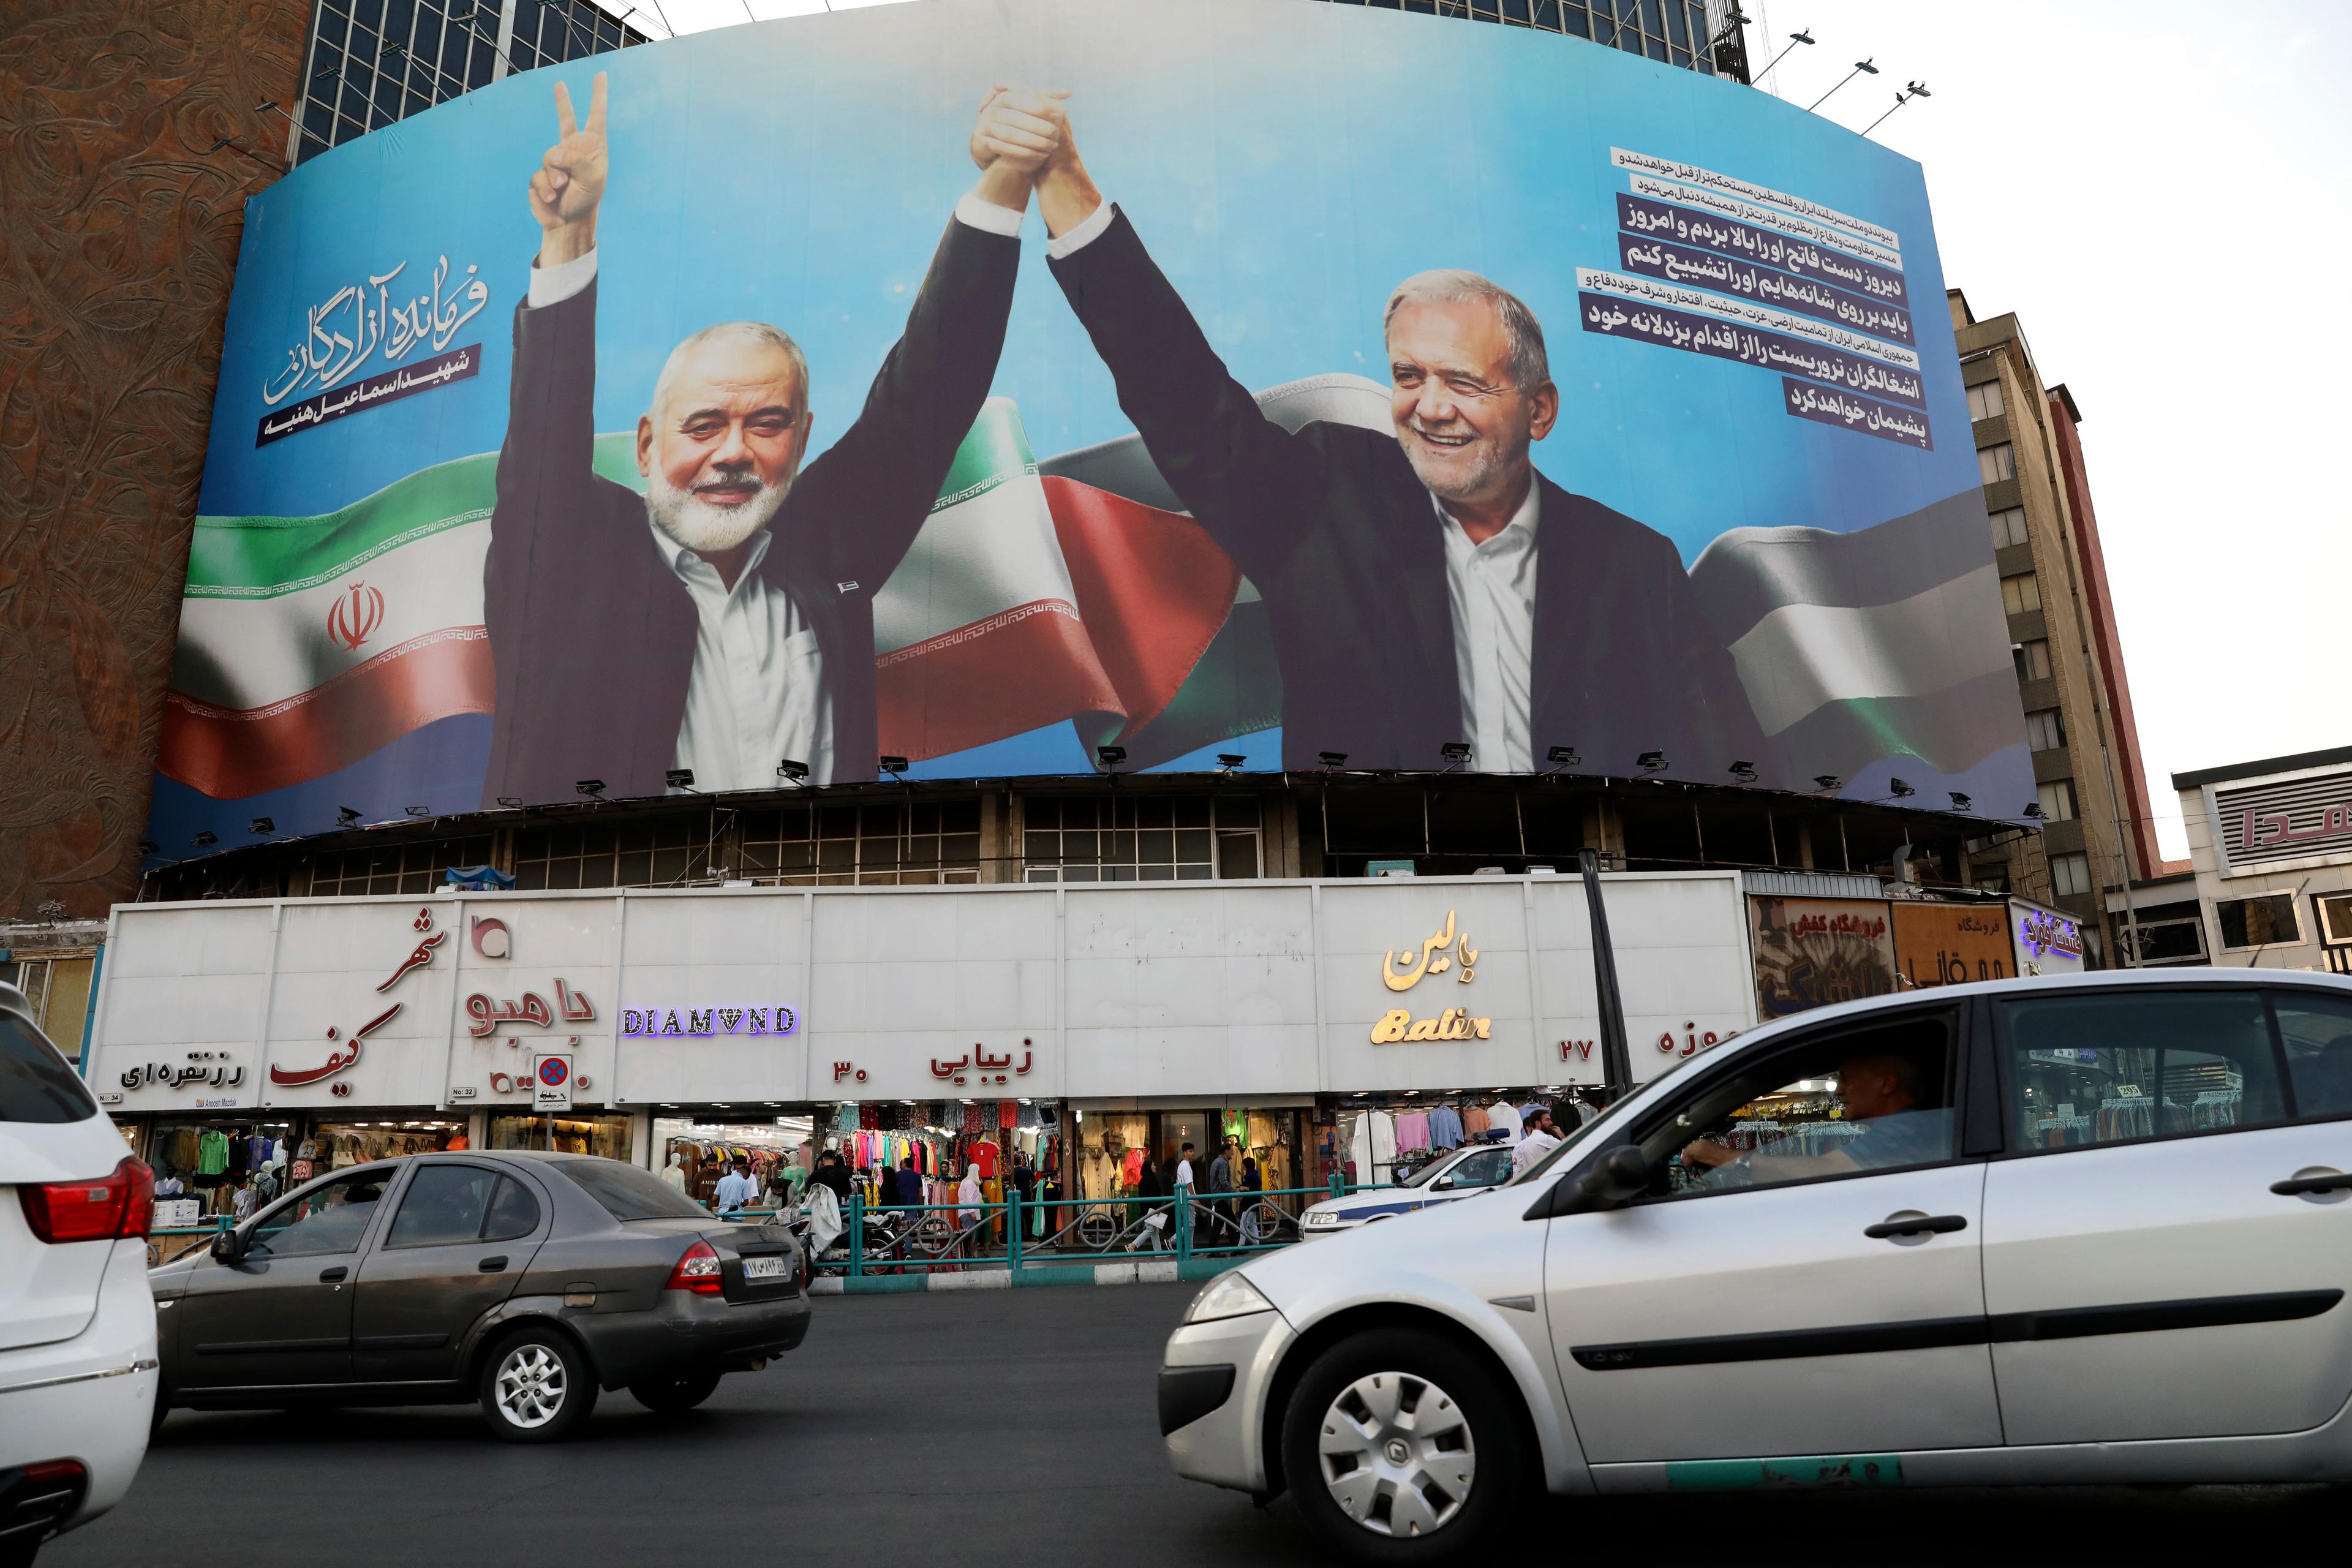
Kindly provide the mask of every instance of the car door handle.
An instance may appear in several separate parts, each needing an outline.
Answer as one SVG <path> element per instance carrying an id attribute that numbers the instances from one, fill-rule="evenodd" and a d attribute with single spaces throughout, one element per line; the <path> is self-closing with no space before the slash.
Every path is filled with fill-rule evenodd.
<path id="1" fill-rule="evenodd" d="M 2301 1195 L 2352 1189 L 2352 1173 L 2338 1172 L 2328 1172 L 2287 1179 L 2272 1184 L 2269 1190 L 2275 1195 Z"/>
<path id="2" fill-rule="evenodd" d="M 1895 1218 L 1865 1227 L 1864 1235 L 1870 1239 L 1895 1239 L 1916 1235 L 1950 1233 L 1964 1230 L 1968 1223 L 1963 1215 L 1948 1215 L 1911 1218 Z"/>
<path id="3" fill-rule="evenodd" d="M 507 1255 L 496 1255 L 480 1258 L 478 1267 L 482 1273 L 492 1273 L 501 1271 L 508 1266 L 509 1260 Z"/>
<path id="4" fill-rule="evenodd" d="M 346 1279 L 348 1272 L 348 1266 L 334 1266 L 322 1270 L 319 1277 L 320 1282 L 339 1282 Z"/>

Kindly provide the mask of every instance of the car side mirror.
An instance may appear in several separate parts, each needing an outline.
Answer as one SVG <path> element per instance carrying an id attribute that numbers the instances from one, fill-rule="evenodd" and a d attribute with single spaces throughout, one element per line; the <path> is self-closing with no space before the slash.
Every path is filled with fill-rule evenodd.
<path id="1" fill-rule="evenodd" d="M 1629 1142 L 1602 1151 L 1573 1174 L 1564 1176 L 1528 1211 L 1528 1218 L 1550 1217 L 1619 1208 L 1648 1190 L 1651 1165 L 1640 1147 Z"/>
<path id="2" fill-rule="evenodd" d="M 1458 1184 L 1452 1175 L 1441 1178 L 1433 1184 L 1432 1190 L 1435 1192 L 1454 1191 Z"/>
<path id="3" fill-rule="evenodd" d="M 245 1251 L 245 1238 L 238 1230 L 231 1229 L 217 1234 L 210 1247 L 211 1254 L 215 1259 L 226 1265 L 233 1265 L 240 1260 Z"/>

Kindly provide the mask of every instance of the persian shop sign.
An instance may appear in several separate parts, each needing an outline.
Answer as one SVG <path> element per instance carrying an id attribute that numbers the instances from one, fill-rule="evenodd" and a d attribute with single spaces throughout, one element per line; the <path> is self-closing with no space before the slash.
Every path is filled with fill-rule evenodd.
<path id="1" fill-rule="evenodd" d="M 716 1037 L 723 1036 L 785 1036 L 796 1031 L 798 1020 L 795 1008 L 782 1004 L 758 1006 L 732 1005 L 679 1008 L 623 1008 L 620 1034 L 629 1037 Z"/>
<path id="2" fill-rule="evenodd" d="M 2024 911 L 2018 916 L 2018 938 L 2020 945 L 2032 957 L 2037 958 L 2053 954 L 2063 958 L 2079 960 L 2084 954 L 2084 946 L 2079 927 L 2074 921 L 2038 911 Z"/>
<path id="3" fill-rule="evenodd" d="M 1425 979 L 1456 971 L 1458 984 L 1472 984 L 1479 952 L 1470 945 L 1466 931 L 1456 933 L 1456 912 L 1450 909 L 1442 928 L 1412 947 L 1384 952 L 1381 978 L 1390 992 L 1408 992 Z M 1445 1007 L 1437 1016 L 1415 1019 L 1408 1008 L 1389 1009 L 1372 1026 L 1369 1037 L 1372 1044 L 1489 1038 L 1491 1018 L 1472 1016 L 1468 1006 Z"/>

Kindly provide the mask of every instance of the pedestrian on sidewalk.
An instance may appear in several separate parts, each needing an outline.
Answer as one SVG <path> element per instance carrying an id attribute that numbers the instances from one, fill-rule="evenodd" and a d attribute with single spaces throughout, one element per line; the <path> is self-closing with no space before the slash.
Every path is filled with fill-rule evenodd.
<path id="1" fill-rule="evenodd" d="M 1554 1124 L 1550 1109 L 1538 1104 L 1523 1109 L 1523 1135 L 1513 1152 L 1513 1176 L 1520 1175 L 1560 1143 L 1561 1140 Z"/>
<path id="2" fill-rule="evenodd" d="M 757 1197 L 758 1184 L 751 1176 L 748 1160 L 739 1157 L 734 1159 L 728 1173 L 719 1179 L 713 1197 L 717 1211 L 722 1215 L 737 1213 Z"/>

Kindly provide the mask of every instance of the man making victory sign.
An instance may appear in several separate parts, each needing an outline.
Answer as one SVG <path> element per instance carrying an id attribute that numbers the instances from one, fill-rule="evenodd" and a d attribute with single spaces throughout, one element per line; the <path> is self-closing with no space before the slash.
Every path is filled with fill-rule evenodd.
<path id="1" fill-rule="evenodd" d="M 1024 110 L 1045 104 L 1037 95 L 991 95 L 976 129 L 1000 154 L 957 205 L 898 342 L 887 353 L 856 419 L 824 455 L 803 467 L 815 418 L 806 359 L 788 331 L 764 321 L 732 321 L 702 327 L 671 351 L 636 426 L 635 459 L 646 494 L 597 475 L 593 464 L 599 209 L 610 173 L 606 75 L 598 72 L 584 124 L 563 84 L 554 89 L 560 135 L 530 179 L 527 196 L 542 237 L 515 321 L 509 422 L 499 460 L 484 616 L 496 664 L 496 710 L 484 801 L 570 799 L 577 780 L 601 778 L 614 796 L 661 794 L 669 769 L 690 769 L 704 792 L 774 786 L 783 760 L 805 763 L 812 784 L 870 776 L 877 752 L 872 600 L 914 540 L 989 389 L 1005 332 L 1031 178 L 1057 143 L 1058 122 Z"/>

